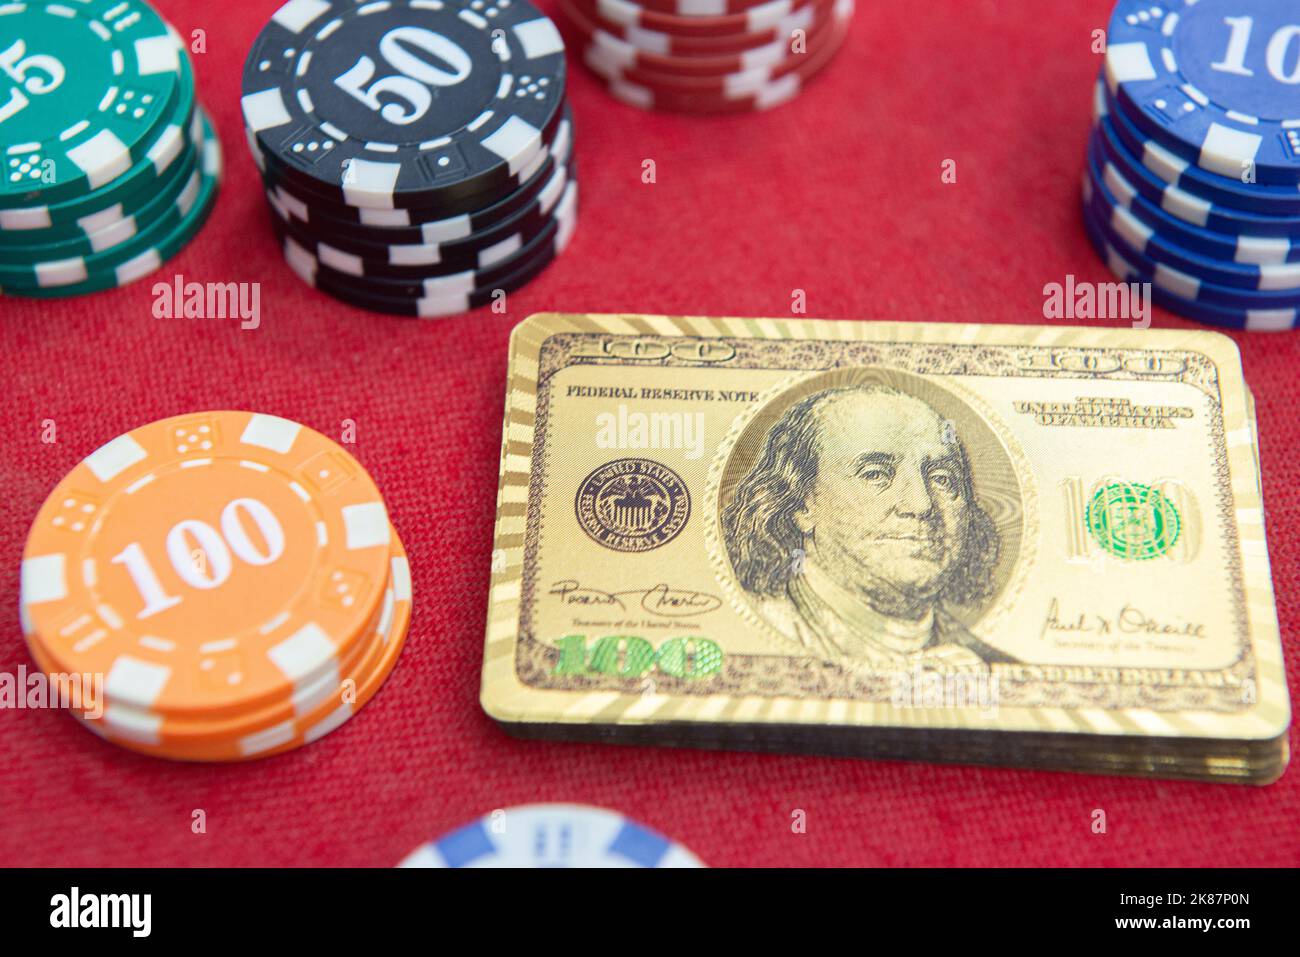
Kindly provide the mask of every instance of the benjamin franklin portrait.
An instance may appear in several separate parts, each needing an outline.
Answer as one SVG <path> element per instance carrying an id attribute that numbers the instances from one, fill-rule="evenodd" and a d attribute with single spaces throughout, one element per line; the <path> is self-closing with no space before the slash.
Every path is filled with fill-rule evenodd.
<path id="1" fill-rule="evenodd" d="M 789 406 L 771 428 L 721 513 L 722 538 L 737 580 L 764 620 L 820 657 L 878 669 L 906 668 L 917 662 L 939 670 L 986 670 L 988 663 L 1016 660 L 978 639 L 951 611 L 979 604 L 991 596 L 1002 541 L 996 524 L 979 504 L 970 457 L 955 426 L 926 401 L 885 384 L 861 383 L 820 390 Z"/>

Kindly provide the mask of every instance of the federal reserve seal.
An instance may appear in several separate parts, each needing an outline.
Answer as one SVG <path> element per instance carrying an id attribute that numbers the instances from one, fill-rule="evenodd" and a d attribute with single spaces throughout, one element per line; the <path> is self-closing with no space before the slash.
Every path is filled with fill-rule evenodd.
<path id="1" fill-rule="evenodd" d="M 624 552 L 644 552 L 662 546 L 677 536 L 688 522 L 691 506 L 689 493 L 684 482 L 675 472 L 663 465 L 647 459 L 628 458 L 609 462 L 589 474 L 579 486 L 575 502 L 576 517 L 584 532 L 596 542 L 612 550 Z"/>

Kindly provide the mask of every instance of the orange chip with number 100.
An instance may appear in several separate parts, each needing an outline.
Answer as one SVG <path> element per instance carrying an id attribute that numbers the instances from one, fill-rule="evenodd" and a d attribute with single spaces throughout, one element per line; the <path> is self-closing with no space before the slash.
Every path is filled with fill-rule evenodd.
<path id="1" fill-rule="evenodd" d="M 103 674 L 106 699 L 161 716 L 228 718 L 284 699 L 330 672 L 363 635 L 383 596 L 389 569 L 390 525 L 379 489 L 357 460 L 326 436 L 284 418 L 247 412 L 219 411 L 172 417 L 134 430 L 95 450 L 61 481 L 37 513 L 22 562 L 21 603 L 24 631 L 43 661 L 70 674 Z"/>
<path id="2" fill-rule="evenodd" d="M 112 743 L 151 756 L 187 761 L 222 762 L 263 758 L 312 743 L 346 723 L 374 696 L 396 664 L 407 634 L 412 600 L 409 566 L 401 540 L 394 529 L 391 536 L 390 573 L 381 606 L 368 625 L 366 638 L 358 643 L 349 662 L 316 685 L 301 686 L 294 699 L 231 719 L 202 721 L 162 718 L 109 702 L 102 712 L 81 707 L 75 699 L 68 700 L 69 712 L 94 733 Z M 32 646 L 32 656 L 43 670 L 54 672 L 38 647 Z"/>

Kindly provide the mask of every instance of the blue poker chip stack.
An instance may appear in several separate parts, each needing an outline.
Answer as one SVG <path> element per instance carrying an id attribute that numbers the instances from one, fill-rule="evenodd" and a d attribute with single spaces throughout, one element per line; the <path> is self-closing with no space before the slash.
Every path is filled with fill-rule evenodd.
<path id="1" fill-rule="evenodd" d="M 1260 331 L 1290 330 L 1300 325 L 1300 6 L 1281 0 L 1120 0 L 1110 19 L 1105 65 L 1098 83 L 1083 189 L 1084 220 L 1090 239 L 1113 271 L 1126 281 L 1151 282 L 1155 303 L 1182 315 L 1213 326 Z"/>
<path id="2" fill-rule="evenodd" d="M 259 33 L 244 65 L 241 102 L 247 141 L 263 178 L 274 226 L 288 265 L 303 281 L 351 305 L 386 313 L 436 318 L 491 304 L 533 279 L 565 248 L 576 226 L 577 185 L 572 155 L 572 120 L 566 104 L 564 43 L 554 24 L 525 0 L 394 0 L 380 4 L 347 0 L 288 0 Z"/>

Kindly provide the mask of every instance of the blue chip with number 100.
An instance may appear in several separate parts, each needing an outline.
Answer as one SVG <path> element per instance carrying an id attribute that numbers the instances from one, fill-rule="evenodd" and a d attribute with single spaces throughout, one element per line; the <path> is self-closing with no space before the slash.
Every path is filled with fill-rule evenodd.
<path id="1" fill-rule="evenodd" d="M 1154 139 L 1208 171 L 1238 181 L 1292 185 L 1300 183 L 1300 4 L 1271 0 L 1119 0 L 1109 24 L 1105 72 L 1108 87 L 1127 118 Z"/>

